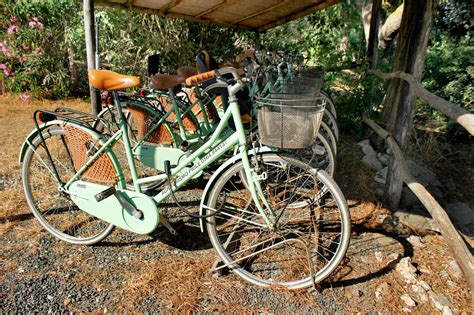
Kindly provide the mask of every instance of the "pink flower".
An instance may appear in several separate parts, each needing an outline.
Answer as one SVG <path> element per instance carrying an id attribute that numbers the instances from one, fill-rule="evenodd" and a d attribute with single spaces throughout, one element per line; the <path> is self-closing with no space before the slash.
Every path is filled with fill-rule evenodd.
<path id="1" fill-rule="evenodd" d="M 0 70 L 2 70 L 6 69 L 6 64 L 2 64 L 4 63 L 0 64 Z"/>
<path id="2" fill-rule="evenodd" d="M 21 44 L 20 47 L 24 50 L 29 50 L 29 49 L 28 45 L 24 44 Z"/>
<path id="3" fill-rule="evenodd" d="M 7 33 L 10 34 L 14 33 L 14 32 L 19 30 L 19 27 L 16 25 L 12 25 L 7 29 Z"/>
<path id="4" fill-rule="evenodd" d="M 29 21 L 28 24 L 29 27 L 32 28 L 36 27 L 37 23 L 33 21 Z"/>
<path id="5" fill-rule="evenodd" d="M 19 24 L 19 22 L 17 18 L 17 17 L 14 16 L 9 19 L 12 24 L 17 25 Z"/>
<path id="6" fill-rule="evenodd" d="M 41 56 L 42 54 L 42 52 L 40 48 L 39 47 L 34 50 L 36 51 L 34 51 L 36 56 Z"/>
<path id="7" fill-rule="evenodd" d="M 20 63 L 22 64 L 26 61 L 26 57 L 24 56 L 20 56 L 17 58 Z"/>
<path id="8" fill-rule="evenodd" d="M 44 28 L 44 27 L 43 23 L 39 22 L 37 22 L 37 25 L 38 29 L 43 30 Z"/>
<path id="9" fill-rule="evenodd" d="M 2 50 L 5 56 L 7 57 L 11 57 L 11 52 L 7 49 L 4 47 L 3 46 Z"/>
<path id="10" fill-rule="evenodd" d="M 19 94 L 19 98 L 23 101 L 26 101 L 31 98 L 32 95 L 29 93 L 21 93 L 23 94 Z"/>
<path id="11" fill-rule="evenodd" d="M 5 68 L 4 71 L 4 75 L 7 77 L 13 76 L 13 72 L 7 68 Z"/>

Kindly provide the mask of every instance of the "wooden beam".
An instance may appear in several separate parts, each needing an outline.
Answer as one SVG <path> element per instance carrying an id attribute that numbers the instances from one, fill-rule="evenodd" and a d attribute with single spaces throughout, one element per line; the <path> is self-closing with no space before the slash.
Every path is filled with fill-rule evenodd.
<path id="1" fill-rule="evenodd" d="M 446 212 L 427 190 L 423 185 L 418 182 L 415 178 L 411 176 L 401 149 L 393 137 L 389 133 L 367 117 L 363 117 L 363 121 L 388 143 L 393 153 L 401 174 L 402 179 L 423 204 L 440 229 L 442 235 L 452 252 L 455 259 L 462 271 L 472 292 L 474 292 L 474 262 L 473 257 L 462 238 L 457 231 Z"/>
<path id="2" fill-rule="evenodd" d="M 328 7 L 336 4 L 342 1 L 343 0 L 326 0 L 308 8 L 286 16 L 274 22 L 272 22 L 263 26 L 259 27 L 257 31 L 262 32 L 274 27 L 281 25 L 290 21 L 293 20 L 297 19 L 303 16 Z"/>
<path id="3" fill-rule="evenodd" d="M 161 14 L 166 14 L 168 10 L 174 7 L 179 4 L 183 0 L 171 0 L 165 5 L 161 8 L 160 7 L 159 11 Z"/>
<path id="4" fill-rule="evenodd" d="M 231 22 L 231 24 L 236 24 L 246 20 L 262 14 L 269 11 L 276 9 L 278 7 L 285 5 L 290 2 L 289 0 L 285 0 L 278 4 L 274 5 L 270 7 L 259 11 L 248 16 L 246 16 L 242 18 L 235 21 Z"/>
<path id="5" fill-rule="evenodd" d="M 224 1 L 202 12 L 195 16 L 197 18 L 199 18 L 210 13 L 222 8 L 229 6 L 238 2 L 240 1 L 238 0 L 224 0 Z"/>
<path id="6" fill-rule="evenodd" d="M 367 73 L 383 79 L 392 79 L 396 78 L 405 80 L 409 83 L 413 93 L 434 108 L 457 122 L 467 130 L 472 135 L 474 135 L 474 114 L 463 108 L 453 103 L 447 101 L 426 90 L 421 83 L 416 80 L 412 75 L 399 71 L 391 73 L 383 73 L 377 70 L 368 70 Z"/>
<path id="7" fill-rule="evenodd" d="M 194 22 L 207 23 L 217 25 L 223 27 L 235 28 L 253 31 L 256 31 L 256 28 L 238 25 L 234 25 L 230 23 L 220 22 L 209 19 L 202 18 L 198 18 L 194 16 L 187 15 L 167 12 L 161 14 L 159 10 L 146 8 L 135 6 L 128 6 L 124 4 L 110 2 L 103 0 L 95 0 L 95 4 L 99 6 L 110 7 L 115 8 L 126 9 L 124 10 L 132 9 L 136 11 L 141 13 L 152 14 L 160 16 L 178 19 L 183 19 Z"/>

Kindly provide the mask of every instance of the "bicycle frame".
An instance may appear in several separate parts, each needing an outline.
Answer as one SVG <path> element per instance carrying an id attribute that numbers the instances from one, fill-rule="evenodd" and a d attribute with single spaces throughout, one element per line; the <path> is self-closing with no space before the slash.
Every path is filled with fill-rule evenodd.
<path id="1" fill-rule="evenodd" d="M 167 187 L 154 196 L 153 199 L 157 205 L 181 187 L 196 175 L 212 163 L 218 159 L 226 152 L 232 148 L 238 147 L 238 155 L 242 161 L 244 168 L 249 190 L 260 214 L 271 229 L 273 225 L 274 213 L 263 193 L 259 180 L 265 177 L 264 175 L 259 176 L 251 167 L 246 146 L 246 137 L 236 97 L 229 99 L 229 105 L 211 137 L 197 150 L 187 157 L 171 170 L 171 177 L 179 176 L 172 183 L 172 187 Z M 154 181 L 166 179 L 167 175 L 163 174 L 141 178 L 138 177 L 130 141 L 130 137 L 127 131 L 127 123 L 119 99 L 117 92 L 113 92 L 113 97 L 119 116 L 119 122 L 120 129 L 111 136 L 93 155 L 89 160 L 65 185 L 62 190 L 68 194 L 68 189 L 89 166 L 105 151 L 110 151 L 110 147 L 114 145 L 119 139 L 123 138 L 127 159 L 131 174 L 135 190 L 140 193 L 141 189 L 140 185 Z M 223 139 L 218 138 L 225 131 L 227 123 L 230 119 L 234 120 L 236 130 L 230 137 Z M 240 86 L 229 86 L 229 95 L 240 88 Z M 122 171 L 119 165 L 119 180 L 123 181 Z M 183 173 L 181 172 L 192 163 L 192 166 Z M 199 158 L 204 152 L 208 152 L 207 154 Z"/>

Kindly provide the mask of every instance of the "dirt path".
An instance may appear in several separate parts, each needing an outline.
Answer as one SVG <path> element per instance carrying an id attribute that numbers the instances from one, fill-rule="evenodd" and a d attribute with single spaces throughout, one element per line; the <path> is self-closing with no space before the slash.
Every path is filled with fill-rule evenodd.
<path id="1" fill-rule="evenodd" d="M 17 160 L 21 143 L 33 124 L 31 116 L 35 107 L 54 107 L 67 105 L 86 109 L 88 105 L 79 101 L 30 103 L 19 102 L 15 97 L 0 97 L 0 203 L 0 244 L 1 248 L 0 279 L 0 306 L 3 313 L 43 312 L 154 312 L 173 311 L 311 313 L 316 311 L 341 312 L 367 312 L 372 311 L 429 313 L 441 311 L 430 297 L 425 302 L 423 294 L 415 294 L 412 287 L 421 281 L 426 282 L 438 299 L 455 313 L 472 312 L 471 298 L 465 282 L 452 264 L 453 260 L 439 234 L 421 237 L 424 247 L 413 246 L 407 239 L 408 234 L 394 233 L 392 225 L 387 225 L 388 212 L 376 200 L 368 171 L 360 163 L 361 154 L 352 139 L 343 141 L 339 158 L 337 180 L 348 199 L 354 223 L 353 238 L 346 260 L 330 278 L 322 284 L 317 292 L 300 291 L 292 292 L 259 288 L 248 284 L 233 274 L 224 274 L 217 277 L 208 271 L 216 257 L 206 236 L 200 233 L 197 223 L 184 216 L 175 216 L 173 220 L 180 236 L 174 237 L 162 228 L 151 235 L 139 236 L 117 229 L 103 242 L 95 246 L 72 246 L 56 239 L 42 229 L 31 213 L 24 199 L 20 179 L 20 168 Z M 417 283 L 409 283 L 396 266 L 405 257 L 410 257 Z M 200 187 L 190 187 L 184 194 L 199 201 Z M 400 297 L 408 293 L 417 305 L 410 308 Z M 173 205 L 169 203 L 167 211 L 174 213 Z"/>

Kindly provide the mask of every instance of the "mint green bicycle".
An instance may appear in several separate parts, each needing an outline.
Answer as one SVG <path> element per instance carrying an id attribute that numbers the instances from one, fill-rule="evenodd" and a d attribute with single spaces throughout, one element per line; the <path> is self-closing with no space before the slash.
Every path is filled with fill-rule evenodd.
<path id="1" fill-rule="evenodd" d="M 244 84 L 232 67 L 187 78 L 192 85 L 213 77 L 228 85 L 229 105 L 214 133 L 199 149 L 189 155 L 177 148 L 166 147 L 151 153 L 163 160 L 164 174 L 138 178 L 126 123 L 117 91 L 138 85 L 139 78 L 102 70 L 90 71 L 89 78 L 94 87 L 112 92 L 119 119 L 120 130 L 109 133 L 99 133 L 92 127 L 94 120 L 89 114 L 63 109 L 52 112 L 40 110 L 34 113 L 36 127 L 27 138 L 21 150 L 22 176 L 25 195 L 32 212 L 45 229 L 59 239 L 74 244 L 90 245 L 103 240 L 116 226 L 138 234 L 151 233 L 161 223 L 172 233 L 177 233 L 160 211 L 160 203 L 170 196 L 183 211 L 201 220 L 202 228 L 207 230 L 210 240 L 222 263 L 214 269 L 227 268 L 253 284 L 266 287 L 305 288 L 328 277 L 342 260 L 349 244 L 351 229 L 350 217 L 345 199 L 337 185 L 324 171 L 312 168 L 310 164 L 276 153 L 265 147 L 249 149 L 235 94 Z M 199 209 L 184 208 L 178 201 L 175 192 L 191 180 L 198 177 L 207 166 L 221 160 L 221 165 L 209 179 L 203 193 Z M 135 189 L 127 189 L 124 173 L 113 148 L 123 143 Z M 169 184 L 153 197 L 142 193 L 140 185 L 164 179 Z M 221 137 L 227 130 L 227 124 L 232 118 L 236 130 L 229 136 Z M 230 157 L 224 153 L 236 149 L 238 153 Z M 226 80 L 223 74 L 232 74 L 233 80 Z M 312 108 L 304 108 L 308 117 Z"/>

